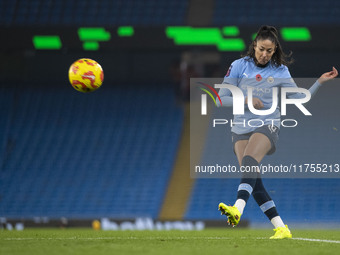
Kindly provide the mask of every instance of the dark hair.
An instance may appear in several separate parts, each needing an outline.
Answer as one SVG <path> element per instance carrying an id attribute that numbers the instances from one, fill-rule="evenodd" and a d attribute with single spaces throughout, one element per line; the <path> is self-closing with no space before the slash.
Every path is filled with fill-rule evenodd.
<path id="1" fill-rule="evenodd" d="M 291 51 L 288 55 L 283 52 L 278 36 L 278 32 L 276 28 L 272 26 L 263 25 L 265 26 L 261 26 L 257 33 L 255 38 L 249 46 L 248 52 L 247 52 L 245 56 L 247 56 L 251 58 L 256 62 L 255 53 L 254 47 L 257 41 L 262 40 L 267 40 L 267 39 L 271 41 L 275 44 L 276 48 L 274 53 L 271 59 L 272 60 L 272 64 L 278 67 L 282 64 L 287 66 L 293 62 L 293 60 L 291 57 L 292 53 Z"/>

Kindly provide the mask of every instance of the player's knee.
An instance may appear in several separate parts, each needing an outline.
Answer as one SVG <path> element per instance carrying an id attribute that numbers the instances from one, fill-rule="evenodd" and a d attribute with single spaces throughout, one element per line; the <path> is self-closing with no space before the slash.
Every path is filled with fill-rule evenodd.
<path id="1" fill-rule="evenodd" d="M 242 159 L 242 165 L 245 166 L 258 166 L 259 162 L 251 155 L 244 155 Z"/>
<path id="2" fill-rule="evenodd" d="M 247 160 L 247 162 L 252 162 L 258 164 L 259 164 L 259 163 L 262 159 L 265 154 L 265 153 L 262 155 L 263 154 L 256 151 L 246 150 L 244 154 L 242 159 L 242 163 L 243 163 L 243 159 L 246 157 L 250 157 L 253 158 L 249 160 L 249 158 Z"/>
<path id="3" fill-rule="evenodd" d="M 254 158 L 251 156 L 247 155 L 245 156 L 244 156 L 242 160 L 242 164 L 241 168 L 242 174 L 243 179 L 252 179 L 255 185 L 255 181 L 257 177 L 258 167 L 258 161 Z"/>

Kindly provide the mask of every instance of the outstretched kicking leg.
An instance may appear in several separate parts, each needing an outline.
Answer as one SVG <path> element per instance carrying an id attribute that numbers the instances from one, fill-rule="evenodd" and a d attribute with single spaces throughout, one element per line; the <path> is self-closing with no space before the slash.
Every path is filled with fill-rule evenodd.
<path id="1" fill-rule="evenodd" d="M 271 143 L 267 137 L 263 134 L 259 133 L 255 133 L 250 136 L 249 140 L 240 140 L 236 142 L 234 146 L 234 150 L 238 160 L 240 166 L 243 170 L 247 170 L 247 172 L 243 172 L 242 175 L 241 181 L 238 187 L 237 195 L 237 199 L 234 206 L 228 206 L 222 203 L 219 204 L 219 210 L 228 217 L 228 222 L 234 226 L 236 226 L 239 222 L 245 206 L 249 198 L 252 193 L 256 183 L 258 164 L 263 158 L 271 148 Z"/>
<path id="2" fill-rule="evenodd" d="M 219 203 L 219 210 L 228 217 L 228 222 L 235 226 L 239 223 L 242 214 L 245 206 L 251 194 L 253 194 L 254 198 L 262 210 L 267 216 L 274 226 L 276 234 L 270 238 L 273 239 L 291 238 L 291 234 L 287 226 L 285 226 L 277 212 L 274 202 L 264 188 L 259 171 L 253 171 L 258 169 L 259 163 L 271 148 L 271 143 L 268 137 L 261 133 L 254 133 L 249 140 L 241 140 L 235 143 L 235 150 L 240 166 L 244 169 L 251 170 L 243 173 L 237 194 L 237 199 L 234 206 L 228 206 L 223 203 Z"/>
<path id="3" fill-rule="evenodd" d="M 237 199 L 234 206 L 228 206 L 222 203 L 219 204 L 219 209 L 221 213 L 227 215 L 228 219 L 228 223 L 233 224 L 231 225 L 236 226 L 239 222 L 245 206 L 249 198 L 252 193 L 256 183 L 257 173 L 257 168 L 258 162 L 252 157 L 247 155 L 243 157 L 241 167 L 246 168 L 253 168 L 254 172 L 250 171 L 251 172 L 244 172 L 241 179 L 240 183 L 238 187 L 237 195 Z"/>

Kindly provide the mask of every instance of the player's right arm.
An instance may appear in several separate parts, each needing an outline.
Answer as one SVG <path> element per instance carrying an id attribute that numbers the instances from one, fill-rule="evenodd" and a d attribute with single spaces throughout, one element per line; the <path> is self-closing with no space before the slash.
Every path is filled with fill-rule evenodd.
<path id="1" fill-rule="evenodd" d="M 223 84 L 227 84 L 235 86 L 238 86 L 239 82 L 242 77 L 243 73 L 244 73 L 245 65 L 244 61 L 247 61 L 243 58 L 236 60 L 231 64 L 229 68 L 227 73 L 224 78 Z M 222 105 L 220 104 L 219 100 L 216 100 L 217 104 L 218 107 L 222 106 L 226 107 L 232 107 L 233 105 L 233 99 L 232 94 L 230 90 L 225 88 L 221 88 L 219 92 L 219 95 L 221 99 L 222 103 Z M 260 109 L 264 107 L 263 103 L 259 98 L 253 97 L 252 102 L 255 109 Z M 248 98 L 246 96 L 245 101 L 246 106 L 247 104 Z"/>
<path id="2" fill-rule="evenodd" d="M 234 86 L 238 86 L 239 80 L 241 77 L 241 72 L 243 67 L 242 65 L 243 59 L 238 59 L 233 62 L 230 66 L 225 76 L 222 84 L 229 84 Z M 221 88 L 218 93 L 220 98 L 221 98 L 222 104 L 222 106 L 218 99 L 217 101 L 216 99 L 217 105 L 219 107 L 223 106 L 226 107 L 232 107 L 233 105 L 233 98 L 230 90 L 226 88 Z"/>

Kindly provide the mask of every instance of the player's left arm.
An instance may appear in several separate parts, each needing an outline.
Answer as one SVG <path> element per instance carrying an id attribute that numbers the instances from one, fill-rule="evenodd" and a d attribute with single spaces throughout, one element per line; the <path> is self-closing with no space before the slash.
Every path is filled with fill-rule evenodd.
<path id="1" fill-rule="evenodd" d="M 332 71 L 324 73 L 325 74 L 322 74 L 318 80 L 319 83 L 322 84 L 337 77 L 338 76 L 338 72 L 336 68 L 334 67 L 333 66 Z"/>
<path id="2" fill-rule="evenodd" d="M 338 76 L 338 72 L 336 68 L 334 67 L 333 66 L 332 71 L 322 74 L 318 80 L 310 87 L 309 92 L 311 93 L 311 97 L 313 97 L 321 86 L 326 82 L 331 80 L 337 77 Z M 293 99 L 304 98 L 305 96 L 304 94 L 298 93 L 290 93 L 292 94 L 288 94 L 287 97 Z M 296 87 L 296 84 L 295 85 Z"/>

